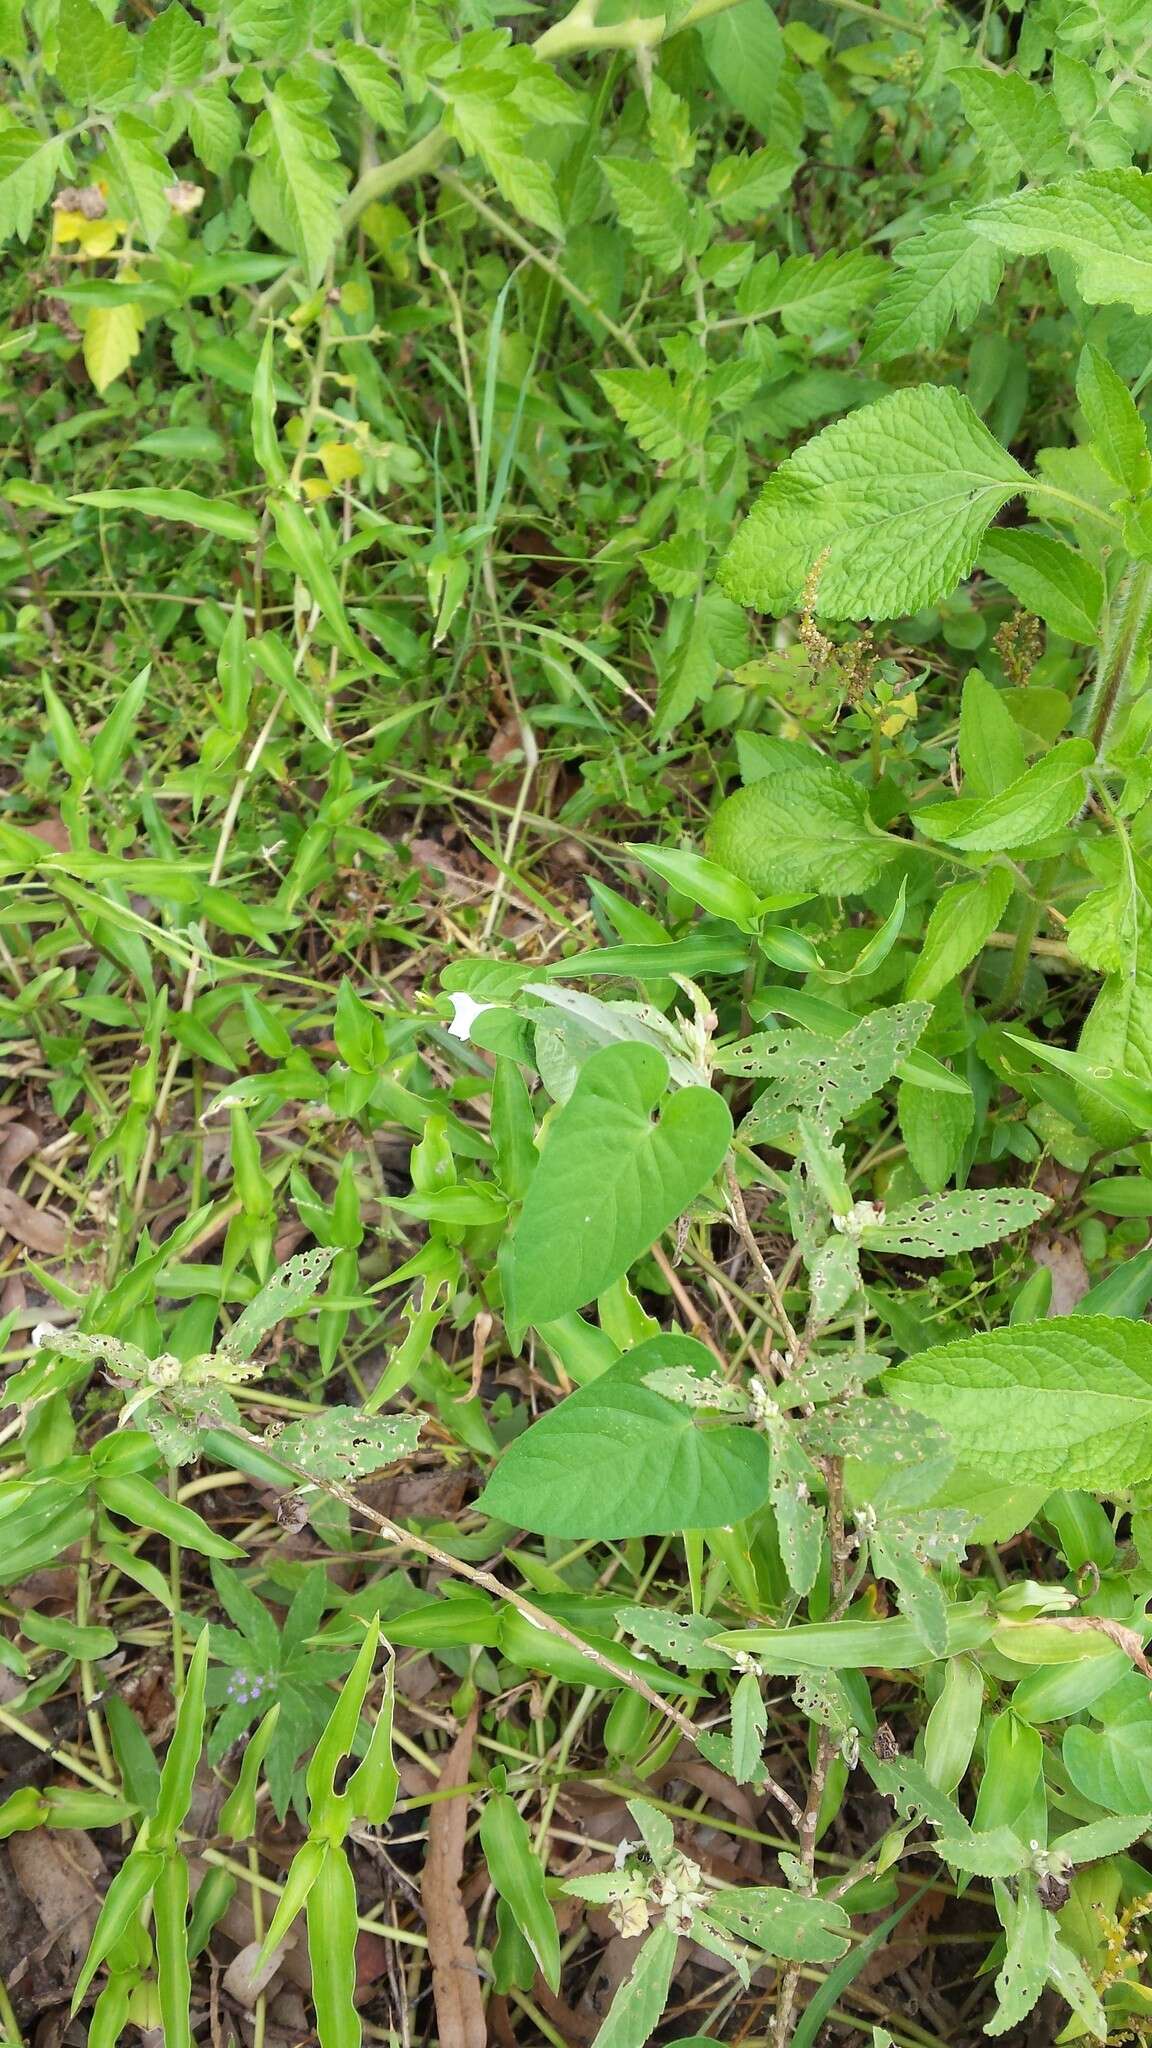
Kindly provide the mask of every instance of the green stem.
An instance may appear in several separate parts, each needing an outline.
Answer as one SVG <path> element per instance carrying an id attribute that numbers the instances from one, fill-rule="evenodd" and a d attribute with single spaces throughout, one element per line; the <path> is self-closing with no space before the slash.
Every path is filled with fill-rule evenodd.
<path id="1" fill-rule="evenodd" d="M 1113 604 L 1110 629 L 1102 647 L 1089 703 L 1086 730 L 1099 757 L 1128 686 L 1135 680 L 1135 672 L 1152 619 L 1152 562 L 1132 565 L 1123 576 Z"/>
<path id="2" fill-rule="evenodd" d="M 1007 975 L 997 1006 L 1000 1011 L 1010 1010 L 1019 999 L 1040 925 L 1045 912 L 1047 898 L 1060 871 L 1061 860 L 1058 855 L 1041 862 L 1036 877 L 1033 895 L 1025 901 L 1010 960 Z"/>
<path id="3" fill-rule="evenodd" d="M 369 170 L 356 182 L 341 211 L 341 229 L 346 234 L 369 204 L 381 199 L 405 182 L 419 178 L 437 167 L 452 139 L 443 123 L 438 123 L 419 140 L 399 155 Z"/>

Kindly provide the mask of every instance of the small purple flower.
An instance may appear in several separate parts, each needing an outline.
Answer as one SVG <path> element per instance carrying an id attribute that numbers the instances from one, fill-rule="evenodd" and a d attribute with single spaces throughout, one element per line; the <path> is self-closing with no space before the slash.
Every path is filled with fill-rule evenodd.
<path id="1" fill-rule="evenodd" d="M 263 1695 L 266 1684 L 265 1678 L 259 1674 L 250 1672 L 243 1667 L 237 1667 L 230 1678 L 226 1690 L 226 1698 L 231 1704 L 245 1705 L 257 1703 Z"/>

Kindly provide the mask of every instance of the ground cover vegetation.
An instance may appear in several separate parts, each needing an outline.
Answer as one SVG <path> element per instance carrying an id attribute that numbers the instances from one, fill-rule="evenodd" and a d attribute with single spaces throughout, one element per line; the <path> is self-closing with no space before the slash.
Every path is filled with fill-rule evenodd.
<path id="1" fill-rule="evenodd" d="M 1152 32 L 1143 0 L 885 0 L 580 0 L 570 11 L 481 0 L 4 1 L 0 13 L 2 723 L 0 782 L 0 1762 L 0 2031 L 9 2048 L 111 2043 L 666 2048 L 1139 2041 L 1151 2033 L 1152 1244 L 1152 462 L 1143 403 L 1152 368 Z"/>

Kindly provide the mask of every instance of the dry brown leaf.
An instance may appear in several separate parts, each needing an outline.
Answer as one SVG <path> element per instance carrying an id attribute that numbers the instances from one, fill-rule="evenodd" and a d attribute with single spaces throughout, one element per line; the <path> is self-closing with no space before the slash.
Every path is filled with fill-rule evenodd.
<path id="1" fill-rule="evenodd" d="M 42 1828 L 14 1835 L 8 1840 L 7 1851 L 15 1876 L 46 1932 L 40 1953 L 55 1947 L 52 1963 L 63 1988 L 71 1989 L 77 1969 L 86 1954 L 101 1904 L 101 1894 L 97 1887 L 104 1874 L 103 1858 L 87 1834 L 78 1831 L 61 1834 Z"/>
<path id="2" fill-rule="evenodd" d="M 35 1252 L 45 1255 L 57 1256 L 63 1253 L 68 1241 L 68 1232 L 64 1223 L 51 1212 L 35 1208 L 8 1188 L 0 1186 L 0 1230 Z"/>
<path id="3" fill-rule="evenodd" d="M 3 1139 L 0 1143 L 0 1182 L 7 1183 L 18 1167 L 39 1150 L 42 1142 L 41 1136 L 28 1124 L 17 1120 L 6 1123 Z"/>
<path id="4" fill-rule="evenodd" d="M 1052 1276 L 1052 1293 L 1050 1313 L 1054 1317 L 1070 1314 L 1090 1288 L 1091 1282 L 1080 1243 L 1074 1235 L 1060 1234 L 1035 1240 L 1031 1248 L 1031 1255 L 1037 1265 L 1048 1269 Z"/>
<path id="5" fill-rule="evenodd" d="M 468 1814 L 466 1797 L 437 1800 L 430 1808 L 428 1849 L 421 1881 L 421 1897 L 428 1935 L 437 2026 L 441 2048 L 486 2048 L 487 2028 L 480 1979 L 460 1892 Z M 474 1707 L 446 1758 L 436 1786 L 441 1793 L 467 1785 L 479 1710 Z"/>

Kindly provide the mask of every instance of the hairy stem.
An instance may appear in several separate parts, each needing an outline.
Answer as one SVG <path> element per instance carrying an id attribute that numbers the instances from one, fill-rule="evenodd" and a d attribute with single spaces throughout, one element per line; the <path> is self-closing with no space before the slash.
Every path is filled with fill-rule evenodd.
<path id="1" fill-rule="evenodd" d="M 1086 730 L 1099 756 L 1109 734 L 1117 711 L 1139 675 L 1140 660 L 1152 621 L 1152 563 L 1137 563 L 1126 571 L 1114 600 L 1109 632 L 1102 646 L 1089 702 Z"/>

